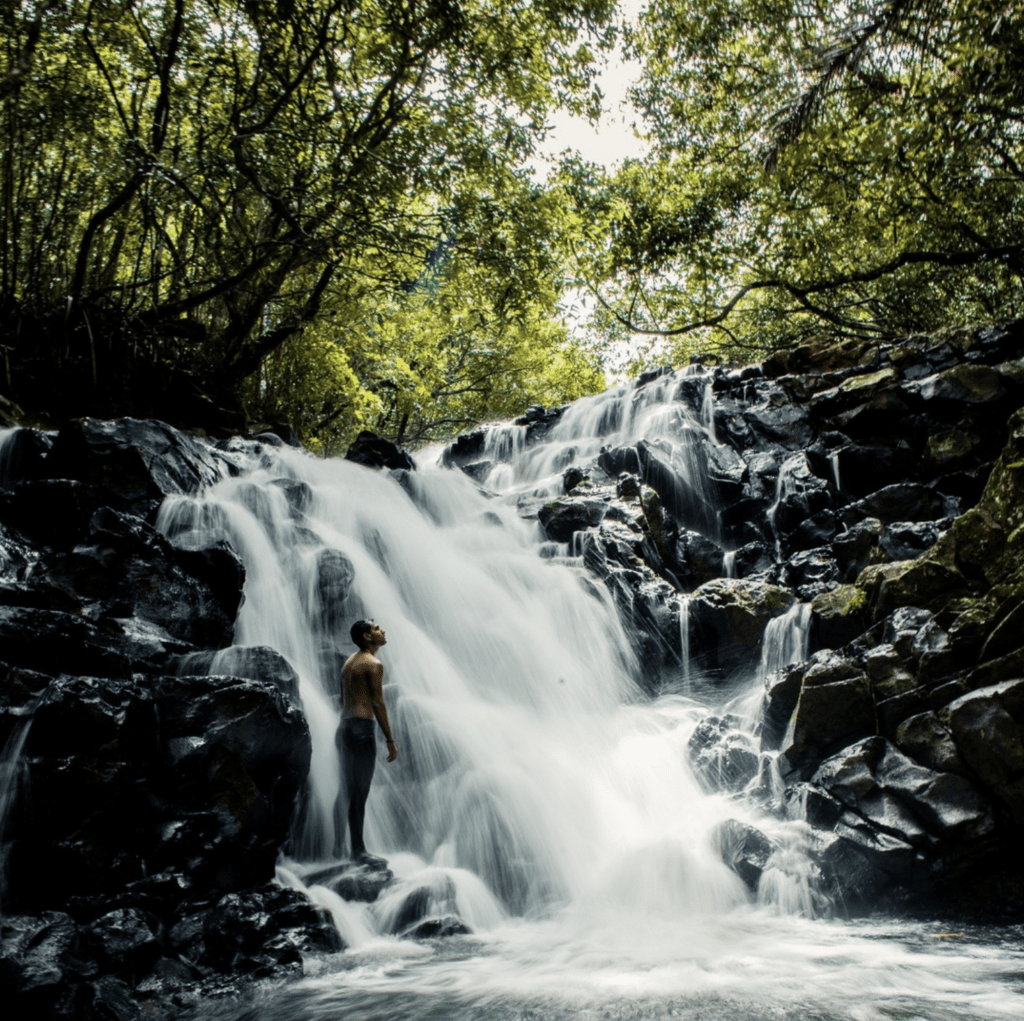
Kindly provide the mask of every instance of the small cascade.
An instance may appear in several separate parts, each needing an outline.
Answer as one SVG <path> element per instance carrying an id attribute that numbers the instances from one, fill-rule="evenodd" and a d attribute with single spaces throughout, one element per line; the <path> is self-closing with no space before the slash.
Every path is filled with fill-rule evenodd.
<path id="1" fill-rule="evenodd" d="M 764 635 L 758 674 L 758 678 L 761 683 L 774 672 L 788 665 L 800 662 L 807 658 L 808 644 L 812 609 L 810 603 L 795 603 L 786 613 L 769 621 Z"/>
<path id="2" fill-rule="evenodd" d="M 736 560 L 736 550 L 729 550 L 724 553 L 723 560 L 723 575 L 727 578 L 733 578 L 737 577 Z"/>
<path id="3" fill-rule="evenodd" d="M 690 621 L 691 597 L 683 595 L 679 600 L 679 617 L 680 635 L 681 689 L 683 693 L 688 695 L 692 692 L 693 684 L 691 672 L 691 648 Z"/>
<path id="4" fill-rule="evenodd" d="M 838 450 L 830 455 L 829 461 L 833 476 L 833 479 L 837 493 L 841 493 L 842 489 L 840 474 L 840 463 Z"/>
<path id="5" fill-rule="evenodd" d="M 712 443 L 718 444 L 718 439 L 716 433 L 714 410 L 715 409 L 713 388 L 709 379 L 705 388 L 700 413 L 700 421 Z"/>
<path id="6" fill-rule="evenodd" d="M 41 699 L 36 699 L 25 707 L 22 715 L 11 734 L 0 757 L 0 917 L 6 897 L 6 884 L 8 848 L 8 826 L 22 792 L 22 764 L 21 755 L 34 718 L 34 712 Z"/>
<path id="7" fill-rule="evenodd" d="M 0 488 L 9 485 L 10 464 L 13 448 L 13 438 L 19 430 L 15 427 L 0 429 Z"/>
<path id="8" fill-rule="evenodd" d="M 782 557 L 782 532 L 777 521 L 779 510 L 785 497 L 795 490 L 795 484 L 791 469 L 787 461 L 780 468 L 776 479 L 774 500 L 766 512 L 767 519 L 771 526 L 775 541 L 775 559 L 781 561 Z"/>

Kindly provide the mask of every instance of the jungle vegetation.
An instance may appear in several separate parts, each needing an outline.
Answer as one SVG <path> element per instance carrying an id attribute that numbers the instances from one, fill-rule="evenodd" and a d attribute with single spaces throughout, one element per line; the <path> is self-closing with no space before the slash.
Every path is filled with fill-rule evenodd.
<path id="1" fill-rule="evenodd" d="M 557 404 L 604 387 L 603 356 L 626 341 L 635 366 L 709 350 L 751 356 L 827 333 L 885 339 L 956 323 L 1020 316 L 1024 262 L 1024 21 L 1010 0 L 654 0 L 629 23 L 605 0 L 0 0 L 0 394 L 51 421 L 74 415 L 154 414 L 179 424 L 227 431 L 250 422 L 289 422 L 314 449 L 338 450 L 362 427 L 414 446 L 538 403 Z M 567 152 L 545 182 L 529 166 L 557 107 L 594 118 L 602 102 L 595 76 L 604 54 L 617 44 L 642 63 L 633 98 L 650 153 L 607 169 Z M 570 330 L 559 303 L 582 288 L 600 306 L 588 333 Z"/>

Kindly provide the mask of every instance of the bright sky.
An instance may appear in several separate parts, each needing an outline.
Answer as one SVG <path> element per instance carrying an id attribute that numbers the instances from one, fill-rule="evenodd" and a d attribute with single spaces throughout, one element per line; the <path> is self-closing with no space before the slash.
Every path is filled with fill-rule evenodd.
<path id="1" fill-rule="evenodd" d="M 586 160 L 609 166 L 620 163 L 624 158 L 642 156 L 647 148 L 634 134 L 632 123 L 637 119 L 627 98 L 627 89 L 639 76 L 640 62 L 624 60 L 617 54 L 609 59 L 598 79 L 604 96 L 605 113 L 597 128 L 584 119 L 560 113 L 552 118 L 552 130 L 542 148 L 543 155 L 550 158 L 569 148 L 578 150 Z M 644 6 L 643 0 L 619 0 L 619 13 L 630 21 L 634 20 Z M 551 165 L 546 159 L 535 161 L 536 175 L 543 180 Z"/>

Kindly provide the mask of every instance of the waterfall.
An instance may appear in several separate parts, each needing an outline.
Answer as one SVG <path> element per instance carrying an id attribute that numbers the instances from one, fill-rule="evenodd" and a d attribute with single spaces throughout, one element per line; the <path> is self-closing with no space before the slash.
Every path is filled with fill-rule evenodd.
<path id="1" fill-rule="evenodd" d="M 309 793 L 296 839 L 294 876 L 329 862 L 340 768 L 336 746 L 339 666 L 352 650 L 347 626 L 358 617 L 372 616 L 386 627 L 385 692 L 400 754 L 393 766 L 379 762 L 367 811 L 367 846 L 390 860 L 401 882 L 422 883 L 424 874 L 438 869 L 451 880 L 459 907 L 490 924 L 507 913 L 533 915 L 582 901 L 639 898 L 661 903 L 656 881 L 636 887 L 637 868 L 672 873 L 678 911 L 698 911 L 744 901 L 743 885 L 722 862 L 715 845 L 714 830 L 730 813 L 729 805 L 704 796 L 686 760 L 685 743 L 700 710 L 641 699 L 637 657 L 609 594 L 582 565 L 587 537 L 577 535 L 571 546 L 540 542 L 537 522 L 519 516 L 521 495 L 542 492 L 571 459 L 596 458 L 602 446 L 645 438 L 663 443 L 682 480 L 699 494 L 707 480 L 687 475 L 683 447 L 701 430 L 691 411 L 674 399 L 678 380 L 669 375 L 638 390 L 619 388 L 568 407 L 542 444 L 522 446 L 523 427 L 491 427 L 485 449 L 512 459 L 492 468 L 483 490 L 463 472 L 433 468 L 421 454 L 419 472 L 384 474 L 345 461 L 323 461 L 286 448 L 275 450 L 273 466 L 221 482 L 200 497 L 166 499 L 157 524 L 174 542 L 187 545 L 227 539 L 247 566 L 246 597 L 235 627 L 236 645 L 270 645 L 286 657 L 299 675 L 299 691 L 314 741 Z M 687 599 L 682 599 L 683 673 L 695 686 L 688 655 Z M 366 924 L 387 927 L 386 913 Z"/>

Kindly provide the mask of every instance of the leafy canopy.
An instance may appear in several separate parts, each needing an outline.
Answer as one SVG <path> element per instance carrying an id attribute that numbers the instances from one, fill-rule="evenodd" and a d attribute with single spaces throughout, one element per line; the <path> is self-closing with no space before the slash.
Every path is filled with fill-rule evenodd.
<path id="1" fill-rule="evenodd" d="M 796 343 L 824 330 L 845 335 L 891 337 L 961 321 L 1021 315 L 1024 247 L 1024 21 L 1007 0 L 889 0 L 835 4 L 812 0 L 654 0 L 628 35 L 629 50 L 644 66 L 633 96 L 650 137 L 651 155 L 612 174 L 570 160 L 563 165 L 560 184 L 584 229 L 565 244 L 581 282 L 603 301 L 599 323 L 610 337 L 648 337 L 641 359 L 657 348 L 683 359 L 703 344 L 739 351 Z"/>
<path id="2" fill-rule="evenodd" d="M 559 268 L 543 251 L 540 217 L 522 212 L 539 201 L 522 165 L 544 133 L 547 116 L 558 105 L 582 112 L 595 109 L 594 50 L 610 44 L 612 0 L 543 0 L 104 0 L 3 0 L 0 84 L 5 142 L 0 160 L 0 309 L 13 344 L 5 384 L 15 397 L 49 392 L 93 412 L 131 409 L 142 365 L 189 373 L 215 394 L 240 393 L 259 414 L 302 419 L 306 439 L 334 422 L 335 439 L 365 421 L 426 437 L 443 422 L 464 420 L 465 408 L 416 412 L 444 398 L 464 370 L 446 366 L 451 348 L 464 347 L 463 365 L 488 358 L 519 380 L 518 395 L 560 392 L 552 365 L 577 356 L 565 335 L 548 322 L 561 286 Z M 507 405 L 494 386 L 473 414 Z M 393 417 L 395 386 L 409 410 Z M 481 324 L 470 341 L 464 333 L 472 314 Z M 398 339 L 398 322 L 418 333 Z M 427 277 L 437 280 L 426 296 L 419 293 Z"/>

